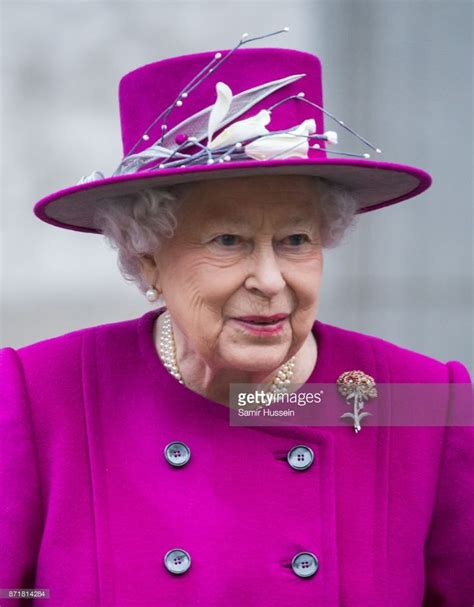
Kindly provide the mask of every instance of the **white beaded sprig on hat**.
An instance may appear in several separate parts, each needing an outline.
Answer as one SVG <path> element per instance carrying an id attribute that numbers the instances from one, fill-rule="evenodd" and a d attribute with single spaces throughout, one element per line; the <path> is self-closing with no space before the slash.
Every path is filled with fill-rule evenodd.
<path id="1" fill-rule="evenodd" d="M 175 339 L 171 321 L 171 316 L 167 310 L 163 315 L 163 323 L 159 339 L 159 353 L 165 367 L 173 377 L 177 379 L 179 383 L 184 384 L 182 376 L 177 363 Z M 293 356 L 279 368 L 272 382 L 270 390 L 266 393 L 273 394 L 280 394 L 288 392 L 288 384 L 290 384 L 294 372 L 295 360 L 295 356 Z"/>
<path id="2" fill-rule="evenodd" d="M 322 141 L 332 145 L 338 145 L 338 134 L 334 131 L 316 132 L 316 121 L 312 118 L 304 120 L 301 124 L 270 131 L 265 127 L 270 123 L 272 111 L 283 104 L 294 100 L 312 106 L 377 153 L 382 153 L 379 149 L 324 107 L 305 97 L 304 90 L 286 97 L 248 118 L 236 120 L 242 115 L 276 91 L 297 81 L 307 74 L 291 74 L 273 81 L 262 83 L 234 94 L 230 86 L 222 81 L 216 82 L 216 100 L 214 104 L 203 108 L 168 129 L 168 118 L 176 107 L 180 107 L 190 94 L 196 95 L 195 89 L 212 74 L 240 47 L 251 42 L 289 31 L 289 26 L 280 30 L 252 38 L 245 32 L 236 45 L 224 54 L 217 52 L 208 64 L 201 69 L 176 95 L 171 94 L 174 100 L 155 117 L 121 161 L 112 176 L 174 168 L 187 168 L 194 165 L 231 163 L 235 161 L 250 160 L 263 161 L 296 157 L 309 158 L 309 148 L 329 154 L 369 159 L 370 153 L 357 153 L 334 150 L 314 141 Z M 148 142 L 152 131 L 160 121 L 160 136 L 145 149 L 136 151 L 144 141 Z M 105 179 L 102 171 L 95 171 L 89 175 L 81 178 L 78 184 Z M 214 132 L 224 129 L 214 140 Z"/>

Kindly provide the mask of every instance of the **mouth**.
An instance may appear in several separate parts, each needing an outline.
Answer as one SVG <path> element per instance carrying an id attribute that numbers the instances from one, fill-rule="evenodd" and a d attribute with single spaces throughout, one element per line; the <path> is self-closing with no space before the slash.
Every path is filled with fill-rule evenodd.
<path id="1" fill-rule="evenodd" d="M 284 313 L 271 316 L 248 316 L 238 317 L 234 319 L 236 320 L 247 323 L 261 326 L 270 325 L 274 325 L 288 318 L 288 314 L 282 314 Z"/>
<path id="2" fill-rule="evenodd" d="M 289 317 L 289 314 L 278 314 L 271 316 L 249 316 L 234 318 L 233 320 L 238 323 L 240 327 L 245 329 L 250 334 L 256 336 L 267 336 L 280 334 L 283 330 L 286 322 Z"/>

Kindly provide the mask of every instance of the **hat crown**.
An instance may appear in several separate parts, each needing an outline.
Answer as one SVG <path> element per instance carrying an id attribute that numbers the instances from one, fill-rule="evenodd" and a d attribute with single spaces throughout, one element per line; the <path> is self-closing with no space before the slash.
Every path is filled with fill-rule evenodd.
<path id="1" fill-rule="evenodd" d="M 238 48 L 183 99 L 181 105 L 175 106 L 164 120 L 159 120 L 151 129 L 147 129 L 165 109 L 176 101 L 180 92 L 203 70 L 210 64 L 217 53 L 221 53 L 223 58 L 233 49 L 218 50 L 168 58 L 142 66 L 128 73 L 120 80 L 119 89 L 120 116 L 124 157 L 133 149 L 134 153 L 140 152 L 161 137 L 163 124 L 170 130 L 184 120 L 216 102 L 216 86 L 219 81 L 229 86 L 234 96 L 254 87 L 296 74 L 306 74 L 300 78 L 278 89 L 259 101 L 248 110 L 239 116 L 240 120 L 256 115 L 260 110 L 265 109 L 285 98 L 303 92 L 306 98 L 323 107 L 321 62 L 316 55 L 292 49 L 267 48 Z M 277 107 L 272 113 L 269 130 L 273 131 L 291 128 L 310 118 L 316 121 L 317 132 L 324 132 L 323 112 L 297 99 L 291 99 Z M 140 141 L 145 131 L 150 139 Z"/>

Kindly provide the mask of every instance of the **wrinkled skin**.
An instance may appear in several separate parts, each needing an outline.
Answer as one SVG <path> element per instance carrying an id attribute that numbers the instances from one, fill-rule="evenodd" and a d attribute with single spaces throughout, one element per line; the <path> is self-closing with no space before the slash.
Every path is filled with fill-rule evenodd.
<path id="1" fill-rule="evenodd" d="M 178 225 L 174 234 L 155 255 L 142 257 L 144 274 L 148 282 L 162 292 L 172 319 L 176 343 L 178 365 L 187 386 L 205 396 L 223 404 L 228 404 L 229 383 L 257 383 L 268 386 L 279 366 L 296 354 L 293 382 L 301 385 L 309 376 L 315 365 L 317 350 L 311 328 L 316 315 L 323 268 L 323 252 L 320 234 L 320 221 L 309 176 L 277 176 L 242 177 L 195 182 L 178 213 Z M 233 318 L 250 315 L 272 315 L 278 313 L 289 313 L 281 334 L 261 337 L 250 334 Z M 162 324 L 162 315 L 155 328 L 155 338 Z"/>

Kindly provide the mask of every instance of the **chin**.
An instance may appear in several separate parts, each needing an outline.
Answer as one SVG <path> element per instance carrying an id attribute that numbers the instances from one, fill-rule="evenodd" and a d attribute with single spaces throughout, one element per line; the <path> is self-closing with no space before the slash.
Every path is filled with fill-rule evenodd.
<path id="1" fill-rule="evenodd" d="M 242 371 L 255 372 L 265 372 L 270 373 L 276 369 L 281 365 L 288 360 L 287 351 L 288 347 L 276 346 L 274 345 L 267 348 L 260 346 L 257 348 L 253 346 L 249 348 L 245 348 L 241 350 L 233 356 L 228 353 L 226 357 L 231 367 Z"/>

